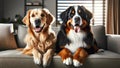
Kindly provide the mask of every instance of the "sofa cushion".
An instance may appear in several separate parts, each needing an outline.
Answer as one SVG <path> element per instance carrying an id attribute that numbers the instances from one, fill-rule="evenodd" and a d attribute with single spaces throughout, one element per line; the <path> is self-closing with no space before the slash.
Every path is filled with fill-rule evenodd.
<path id="1" fill-rule="evenodd" d="M 13 34 L 13 24 L 0 24 L 0 50 L 10 49 L 14 49 L 17 48 L 16 42 Z"/>
<path id="2" fill-rule="evenodd" d="M 107 38 L 105 32 L 105 27 L 101 25 L 96 25 L 98 26 L 91 26 L 91 29 L 96 40 L 99 48 L 106 49 L 107 49 Z"/>
<path id="3" fill-rule="evenodd" d="M 26 45 L 24 41 L 24 39 L 26 35 L 27 31 L 27 27 L 24 25 L 19 25 L 18 28 L 17 41 L 19 49 L 20 48 L 24 48 Z"/>
<path id="4" fill-rule="evenodd" d="M 89 58 L 93 58 L 100 59 L 100 58 L 105 59 L 120 59 L 120 54 L 107 50 L 103 51 L 105 52 L 100 52 L 93 54 L 89 55 L 88 59 Z"/>
<path id="5" fill-rule="evenodd" d="M 44 67 L 39 67 L 39 66 L 34 64 L 32 56 L 28 56 L 23 54 L 21 54 L 21 52 L 17 50 L 7 50 L 5 51 L 1 51 L 0 54 L 0 68 L 42 68 Z M 120 54 L 115 53 L 107 50 L 103 51 L 105 52 L 102 52 L 94 54 L 89 55 L 82 68 L 119 68 L 120 66 Z M 70 67 L 63 64 L 61 60 L 60 56 L 55 56 L 54 55 L 53 60 L 50 65 L 49 68 L 73 68 L 75 67 L 71 66 Z"/>
<path id="6" fill-rule="evenodd" d="M 23 52 L 16 49 L 12 49 L 14 50 L 8 50 L 0 51 L 0 58 L 3 57 L 12 57 L 16 58 L 14 57 L 19 58 L 32 58 L 32 56 L 29 56 L 21 53 Z"/>

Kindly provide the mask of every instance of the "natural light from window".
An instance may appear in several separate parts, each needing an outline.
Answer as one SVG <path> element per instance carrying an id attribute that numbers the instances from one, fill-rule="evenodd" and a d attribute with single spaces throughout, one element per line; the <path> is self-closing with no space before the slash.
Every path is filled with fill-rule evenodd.
<path id="1" fill-rule="evenodd" d="M 94 17 L 93 18 L 91 21 L 91 25 L 106 25 L 106 6 L 107 8 L 106 4 L 106 0 L 57 0 L 57 20 L 61 23 L 62 23 L 61 19 L 59 17 L 60 13 L 62 12 L 70 6 L 73 5 L 82 5 L 87 8 L 90 12 L 92 12 Z"/>

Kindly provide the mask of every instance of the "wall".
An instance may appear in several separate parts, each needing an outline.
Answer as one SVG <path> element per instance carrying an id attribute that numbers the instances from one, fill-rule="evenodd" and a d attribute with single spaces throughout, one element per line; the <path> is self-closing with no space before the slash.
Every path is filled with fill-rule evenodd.
<path id="1" fill-rule="evenodd" d="M 13 20 L 16 14 L 19 14 L 21 15 L 24 16 L 24 0 L 3 0 L 4 1 L 4 16 L 5 18 L 8 18 L 8 17 L 12 18 Z M 44 3 L 45 3 L 45 8 L 49 9 L 51 13 L 56 17 L 56 0 L 44 0 L 45 2 Z M 0 0 L 1 1 L 1 0 Z M 0 3 L 1 3 L 1 2 Z"/>
<path id="2" fill-rule="evenodd" d="M 44 0 L 45 2 L 45 6 L 48 10 L 49 8 L 49 10 L 56 18 L 56 0 Z"/>
<path id="3" fill-rule="evenodd" d="M 13 19 L 14 19 L 14 18 L 16 14 L 20 14 L 20 15 L 24 16 L 24 0 L 4 0 L 4 18 L 8 18 L 9 17 Z"/>
<path id="4" fill-rule="evenodd" d="M 54 16 L 56 19 L 56 0 L 44 0 L 45 2 L 45 8 L 49 9 L 49 10 Z M 53 26 L 56 26 L 56 23 L 54 23 Z M 55 20 L 55 22 L 56 22 L 56 21 Z"/>
<path id="5" fill-rule="evenodd" d="M 3 18 L 3 0 L 0 0 L 0 18 Z"/>

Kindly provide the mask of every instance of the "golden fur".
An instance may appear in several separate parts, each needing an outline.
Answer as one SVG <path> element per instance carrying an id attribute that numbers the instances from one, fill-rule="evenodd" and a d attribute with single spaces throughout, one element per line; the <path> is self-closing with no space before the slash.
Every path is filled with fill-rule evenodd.
<path id="1" fill-rule="evenodd" d="M 50 62 L 50 60 L 51 60 L 54 53 L 53 46 L 54 48 L 54 44 L 56 40 L 56 37 L 54 31 L 52 31 L 51 26 L 51 25 L 54 21 L 55 19 L 53 15 L 48 11 L 50 10 L 44 9 L 31 9 L 30 11 L 29 9 L 26 15 L 23 19 L 23 21 L 26 25 L 28 27 L 27 34 L 25 38 L 25 43 L 27 44 L 25 48 L 23 50 L 23 54 L 32 55 L 33 55 L 34 60 L 35 64 L 39 64 L 40 66 L 41 62 L 45 68 Z M 35 23 L 34 23 L 36 19 L 40 19 L 40 23 L 41 22 L 39 26 L 41 26 L 40 30 L 38 31 L 40 32 L 36 32 L 35 29 L 39 29 L 35 27 Z"/>

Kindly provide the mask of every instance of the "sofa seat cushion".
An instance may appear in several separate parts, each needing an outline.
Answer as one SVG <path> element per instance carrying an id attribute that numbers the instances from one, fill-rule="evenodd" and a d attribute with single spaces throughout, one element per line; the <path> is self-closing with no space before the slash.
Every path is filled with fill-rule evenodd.
<path id="1" fill-rule="evenodd" d="M 11 50 L 0 51 L 0 57 L 13 57 L 13 58 L 15 57 L 22 58 L 20 57 L 25 58 L 31 58 L 33 57 L 23 54 L 22 53 L 22 52 L 15 49 Z"/>
<path id="2" fill-rule="evenodd" d="M 103 52 L 101 52 L 89 55 L 88 58 L 89 59 L 120 59 L 120 54 L 106 50 Z M 15 49 L 14 50 L 10 50 L 0 51 L 0 58 L 3 57 L 14 57 L 12 58 L 16 57 L 20 58 L 18 57 L 28 58 L 32 58 L 32 56 L 30 56 L 20 53 L 22 52 Z M 53 58 L 58 59 L 60 59 L 60 56 L 56 56 L 58 55 L 54 56 Z"/>
<path id="3" fill-rule="evenodd" d="M 96 58 L 100 59 L 98 58 L 107 59 L 120 59 L 120 54 L 110 51 L 106 50 L 104 52 L 94 53 L 96 54 L 92 54 L 87 58 L 95 58 L 98 59 Z"/>
<path id="4" fill-rule="evenodd" d="M 106 50 L 103 52 L 101 52 L 89 55 L 88 58 L 89 59 L 100 59 L 98 58 L 105 59 L 120 59 L 120 54 Z M 16 57 L 20 58 L 18 57 L 28 58 L 32 58 L 32 56 L 30 56 L 20 53 L 22 52 L 15 49 L 14 50 L 10 50 L 0 51 L 0 57 Z M 54 58 L 58 58 L 57 59 L 61 57 L 57 56 L 54 56 Z"/>
<path id="5" fill-rule="evenodd" d="M 114 52 L 108 51 L 106 49 L 106 51 L 99 53 L 93 54 L 89 56 L 84 65 L 83 68 L 119 68 L 120 66 L 120 54 Z"/>
<path id="6" fill-rule="evenodd" d="M 22 52 L 15 50 L 8 50 L 4 51 L 0 51 L 0 68 L 43 68 L 39 66 L 34 64 L 32 56 L 28 56 L 23 54 L 20 53 Z M 120 66 L 120 54 L 119 54 L 109 51 L 106 50 L 105 52 L 98 53 L 90 55 L 87 59 L 84 65 L 83 64 L 83 68 L 89 68 L 87 67 L 92 68 L 119 68 Z M 62 62 L 60 58 L 60 56 L 54 56 L 53 59 L 52 63 L 50 64 L 49 68 L 68 68 L 68 66 L 64 65 Z M 72 65 L 70 68 L 74 68 Z"/>

